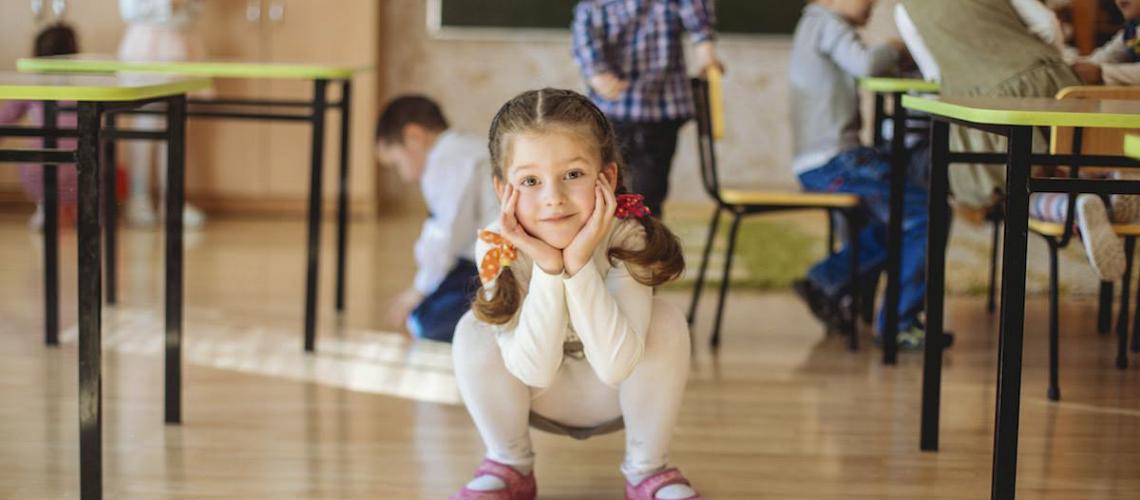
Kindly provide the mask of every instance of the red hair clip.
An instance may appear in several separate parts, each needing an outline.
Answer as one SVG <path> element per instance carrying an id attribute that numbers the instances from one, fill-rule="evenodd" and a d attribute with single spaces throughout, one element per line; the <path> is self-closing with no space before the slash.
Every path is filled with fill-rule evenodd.
<path id="1" fill-rule="evenodd" d="M 620 219 L 635 218 L 640 218 L 651 215 L 651 211 L 644 203 L 644 197 L 639 194 L 623 194 L 616 196 L 617 206 L 615 216 Z"/>

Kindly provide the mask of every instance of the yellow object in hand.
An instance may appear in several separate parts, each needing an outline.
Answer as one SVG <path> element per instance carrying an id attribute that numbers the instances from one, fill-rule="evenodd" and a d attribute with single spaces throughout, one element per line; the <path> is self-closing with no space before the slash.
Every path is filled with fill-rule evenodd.
<path id="1" fill-rule="evenodd" d="M 725 129 L 724 111 L 724 107 L 722 87 L 722 72 L 718 66 L 714 65 L 707 70 L 707 75 L 709 94 L 709 103 L 710 109 L 712 134 L 713 140 L 719 140 L 723 138 Z"/>

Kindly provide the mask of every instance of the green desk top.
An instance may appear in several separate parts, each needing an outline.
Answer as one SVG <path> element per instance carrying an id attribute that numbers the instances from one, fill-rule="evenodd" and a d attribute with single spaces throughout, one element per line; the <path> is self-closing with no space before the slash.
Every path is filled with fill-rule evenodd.
<path id="1" fill-rule="evenodd" d="M 908 92 L 912 91 L 923 92 L 938 92 L 940 88 L 940 84 L 936 82 L 932 82 L 919 79 L 899 78 L 864 78 L 859 81 L 860 87 L 865 90 L 884 93 L 891 92 Z"/>
<path id="2" fill-rule="evenodd" d="M 1140 159 L 1140 135 L 1132 134 L 1127 134 L 1124 139 L 1124 151 L 1126 156 L 1136 159 Z"/>
<path id="3" fill-rule="evenodd" d="M 371 69 L 367 66 L 318 64 L 267 63 L 215 60 L 186 62 L 132 61 L 122 60 L 115 56 L 95 54 L 78 54 L 74 55 L 34 58 L 22 58 L 17 61 L 17 70 L 29 72 L 115 72 L 120 71 L 143 72 L 158 72 L 192 76 L 219 78 L 271 78 L 294 79 L 350 79 L 355 73 Z"/>
<path id="4" fill-rule="evenodd" d="M 938 116 L 980 124 L 1026 126 L 1063 126 L 1101 128 L 1140 128 L 1140 101 L 1080 99 L 1057 100 L 1050 98 L 995 98 L 981 97 L 959 98 L 904 96 L 902 102 L 905 107 Z"/>
<path id="5" fill-rule="evenodd" d="M 208 79 L 183 77 L 164 75 L 100 75 L 46 74 L 7 72 L 0 72 L 0 99 L 11 100 L 88 101 L 106 102 L 111 101 L 130 101 L 177 95 L 207 88 L 211 85 Z"/>

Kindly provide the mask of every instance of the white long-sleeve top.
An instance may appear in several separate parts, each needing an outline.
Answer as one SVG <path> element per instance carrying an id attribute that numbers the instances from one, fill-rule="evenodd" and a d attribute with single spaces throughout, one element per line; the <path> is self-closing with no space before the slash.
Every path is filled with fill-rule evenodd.
<path id="1" fill-rule="evenodd" d="M 499 204 L 493 190 L 490 161 L 484 140 L 446 130 L 438 138 L 428 153 L 420 183 L 423 197 L 431 215 L 423 224 L 420 235 L 414 246 L 417 270 L 413 283 L 414 288 L 425 295 L 435 291 L 461 257 L 468 258 L 472 255 L 478 230 L 496 218 L 499 210 Z"/>
<path id="2" fill-rule="evenodd" d="M 1060 23 L 1054 12 L 1038 0 L 1009 0 L 1012 7 L 1032 34 L 1046 43 L 1055 47 L 1060 55 L 1065 53 L 1064 36 Z M 914 25 L 904 5 L 900 3 L 895 6 L 895 21 L 901 37 L 925 80 L 932 81 L 941 81 L 940 70 L 929 49 Z M 962 36 L 970 36 L 967 32 Z"/>
<path id="3" fill-rule="evenodd" d="M 1108 42 L 1083 60 L 1100 65 L 1104 83 L 1110 85 L 1140 85 L 1140 63 L 1130 62 L 1128 54 L 1131 50 L 1124 39 L 1124 32 L 1122 29 Z"/>
<path id="4" fill-rule="evenodd" d="M 641 359 L 652 311 L 653 288 L 635 281 L 625 263 L 619 261 L 612 265 L 606 254 L 610 248 L 640 249 L 644 244 L 645 231 L 637 220 L 618 220 L 599 245 L 589 263 L 573 276 L 547 274 L 522 252 L 510 267 L 523 289 L 523 299 L 519 310 L 511 321 L 496 328 L 496 338 L 508 371 L 528 386 L 543 388 L 551 385 L 567 352 L 567 347 L 580 342 L 584 356 L 602 382 L 615 387 L 630 374 Z M 483 257 L 493 246 L 479 239 L 476 246 L 477 261 L 481 268 Z M 486 229 L 500 233 L 497 222 Z"/>

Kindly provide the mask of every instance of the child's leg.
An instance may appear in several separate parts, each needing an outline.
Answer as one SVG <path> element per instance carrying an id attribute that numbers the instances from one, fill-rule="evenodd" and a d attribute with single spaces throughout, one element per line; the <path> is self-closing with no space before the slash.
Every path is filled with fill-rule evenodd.
<path id="1" fill-rule="evenodd" d="M 626 163 L 627 182 L 632 191 L 644 196 L 646 205 L 656 217 L 662 217 L 662 204 L 667 195 L 669 187 L 668 182 L 677 141 L 677 134 L 682 122 L 672 121 L 655 123 L 627 122 L 614 122 L 615 131 L 618 137 L 623 157 Z"/>
<path id="2" fill-rule="evenodd" d="M 619 389 L 621 407 L 626 429 L 626 457 L 621 469 L 631 484 L 639 484 L 643 478 L 666 468 L 669 448 L 682 402 L 690 364 L 690 334 L 684 316 L 677 307 L 659 298 L 654 298 L 652 316 L 646 338 L 646 345 L 641 359 L 629 378 L 622 382 Z M 686 498 L 694 493 L 686 486 L 672 485 L 658 492 L 658 498 Z"/>
<path id="3" fill-rule="evenodd" d="M 528 427 L 528 418 L 531 406 L 531 390 L 507 370 L 497 343 L 493 327 L 477 320 L 472 312 L 467 312 L 457 325 L 454 338 L 453 355 L 456 381 L 463 400 L 487 448 L 487 457 L 497 462 L 512 466 L 525 474 L 532 468 L 534 459 Z"/>
<path id="4" fill-rule="evenodd" d="M 1081 194 L 1077 196 L 1076 211 L 1076 219 L 1081 235 L 1081 239 L 1090 263 L 1102 281 L 1117 281 L 1123 276 L 1125 265 L 1125 258 L 1122 238 L 1116 235 L 1109 219 L 1107 209 L 1103 201 L 1098 195 L 1090 194 Z"/>
<path id="5" fill-rule="evenodd" d="M 1061 223 L 1065 222 L 1067 211 L 1067 206 L 1069 197 L 1067 193 L 1034 193 L 1030 195 L 1029 214 L 1031 218 L 1039 219 L 1045 221 Z"/>

